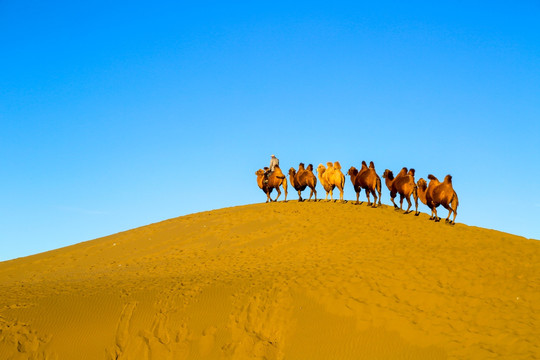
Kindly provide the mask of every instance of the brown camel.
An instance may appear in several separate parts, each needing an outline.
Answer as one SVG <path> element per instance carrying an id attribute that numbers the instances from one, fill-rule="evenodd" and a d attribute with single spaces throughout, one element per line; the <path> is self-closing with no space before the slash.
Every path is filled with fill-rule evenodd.
<path id="1" fill-rule="evenodd" d="M 340 192 L 340 200 L 343 201 L 343 191 L 345 183 L 345 177 L 341 171 L 341 167 L 340 163 L 336 161 L 334 164 L 328 161 L 326 169 L 323 164 L 319 164 L 317 169 L 319 180 L 323 186 L 326 192 L 326 201 L 327 199 L 329 193 L 333 201 L 333 190 L 336 186 Z"/>
<path id="2" fill-rule="evenodd" d="M 292 167 L 290 168 L 289 173 L 290 184 L 298 191 L 299 201 L 303 201 L 301 194 L 301 191 L 305 190 L 307 186 L 311 189 L 310 196 L 308 200 L 309 202 L 314 194 L 315 196 L 315 202 L 317 199 L 317 193 L 315 188 L 317 183 L 317 179 L 313 173 L 313 165 L 311 164 L 308 165 L 307 169 L 304 168 L 304 164 L 300 162 L 298 172 Z"/>
<path id="3" fill-rule="evenodd" d="M 414 215 L 419 216 L 418 207 L 418 197 L 416 189 L 416 184 L 414 180 L 415 169 L 410 169 L 407 173 L 407 169 L 405 166 L 394 179 L 392 171 L 386 169 L 383 175 L 386 184 L 390 192 L 390 197 L 395 209 L 397 209 L 394 199 L 398 193 L 400 196 L 400 209 L 402 210 L 403 199 L 406 199 L 408 203 L 408 207 L 404 214 L 408 214 L 412 204 L 410 198 L 411 194 L 415 201 L 416 210 Z"/>
<path id="4" fill-rule="evenodd" d="M 277 201 L 277 200 L 281 194 L 280 187 L 282 185 L 284 192 L 284 201 L 286 201 L 287 195 L 287 182 L 286 178 L 283 174 L 279 166 L 275 166 L 274 170 L 268 177 L 268 182 L 264 181 L 265 177 L 265 173 L 268 169 L 266 166 L 263 171 L 263 169 L 259 169 L 255 174 L 257 175 L 257 181 L 258 185 L 263 191 L 267 196 L 266 202 L 273 201 Z M 274 188 L 277 190 L 278 194 L 275 200 L 271 200 L 270 194 Z"/>
<path id="5" fill-rule="evenodd" d="M 459 203 L 457 195 L 452 186 L 452 175 L 447 175 L 442 183 L 433 175 L 429 174 L 428 178 L 430 181 L 429 186 L 424 179 L 420 178 L 417 185 L 418 187 L 418 196 L 422 202 L 430 208 L 431 212 L 430 220 L 440 221 L 440 219 L 437 215 L 437 211 L 436 209 L 439 205 L 443 205 L 449 212 L 446 222 L 451 224 L 455 224 L 455 219 L 457 215 L 457 208 Z M 450 221 L 450 217 L 453 212 L 453 219 Z"/>
<path id="6" fill-rule="evenodd" d="M 376 173 L 374 163 L 370 162 L 369 169 L 365 161 L 362 161 L 362 167 L 359 172 L 355 167 L 351 167 L 348 172 L 352 183 L 355 190 L 357 199 L 356 204 L 359 204 L 359 195 L 361 190 L 364 189 L 365 190 L 368 202 L 368 206 L 377 207 L 377 199 L 376 190 L 379 194 L 379 205 L 381 205 L 381 182 L 380 177 Z M 370 197 L 370 193 L 374 196 L 374 201 L 371 205 Z"/>

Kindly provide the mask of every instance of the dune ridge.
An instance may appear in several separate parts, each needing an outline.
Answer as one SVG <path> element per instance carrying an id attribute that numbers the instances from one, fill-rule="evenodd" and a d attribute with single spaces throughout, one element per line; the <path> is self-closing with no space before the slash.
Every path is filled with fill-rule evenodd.
<path id="1" fill-rule="evenodd" d="M 427 221 L 427 215 L 403 215 L 386 206 L 374 209 L 367 206 L 326 202 L 291 202 L 256 204 L 192 214 L 33 256 L 0 263 L 0 359 L 328 359 L 432 359 L 497 358 L 520 359 L 540 358 L 540 242 L 496 231 L 459 224 L 453 226 Z"/>

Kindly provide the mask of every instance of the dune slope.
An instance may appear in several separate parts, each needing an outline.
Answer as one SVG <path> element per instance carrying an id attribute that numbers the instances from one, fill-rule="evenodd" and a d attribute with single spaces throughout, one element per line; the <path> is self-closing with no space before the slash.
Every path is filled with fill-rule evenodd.
<path id="1" fill-rule="evenodd" d="M 426 215 L 403 215 L 386 206 L 376 209 L 351 204 L 291 201 L 287 203 L 257 204 L 193 214 L 37 255 L 0 263 L 0 359 L 290 359 L 429 359 L 498 358 L 519 359 L 540 358 L 540 242 L 495 231 L 458 224 L 454 226 L 428 221 Z"/>

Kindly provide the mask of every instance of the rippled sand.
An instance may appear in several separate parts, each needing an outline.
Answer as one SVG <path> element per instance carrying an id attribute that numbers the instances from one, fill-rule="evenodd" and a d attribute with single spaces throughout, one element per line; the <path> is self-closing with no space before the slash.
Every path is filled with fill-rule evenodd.
<path id="1" fill-rule="evenodd" d="M 427 215 L 404 215 L 388 207 L 373 209 L 364 204 L 290 201 L 286 203 L 256 204 L 189 215 L 30 257 L 0 263 L 0 359 L 392 359 L 521 359 L 540 358 L 540 242 L 491 230 L 458 224 L 454 226 L 428 221 Z"/>

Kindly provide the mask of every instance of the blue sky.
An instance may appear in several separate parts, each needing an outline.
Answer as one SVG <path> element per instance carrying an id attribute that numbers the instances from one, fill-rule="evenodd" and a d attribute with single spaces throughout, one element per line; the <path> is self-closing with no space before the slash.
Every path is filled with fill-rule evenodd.
<path id="1" fill-rule="evenodd" d="M 264 201 L 266 196 L 256 186 L 254 171 L 268 164 L 274 152 L 285 169 L 303 162 L 316 164 L 339 160 L 345 169 L 373 160 L 380 175 L 386 168 L 396 171 L 405 166 L 417 169 L 417 179 L 432 173 L 441 178 L 451 173 L 460 201 L 457 222 L 540 239 L 540 21 L 539 2 L 294 2 L 116 2 L 0 1 L 0 137 L 2 200 L 0 208 L 0 261 L 45 251 L 191 213 Z M 352 200 L 355 194 L 347 178 L 345 197 Z M 383 203 L 390 204 L 388 191 L 383 189 Z"/>

